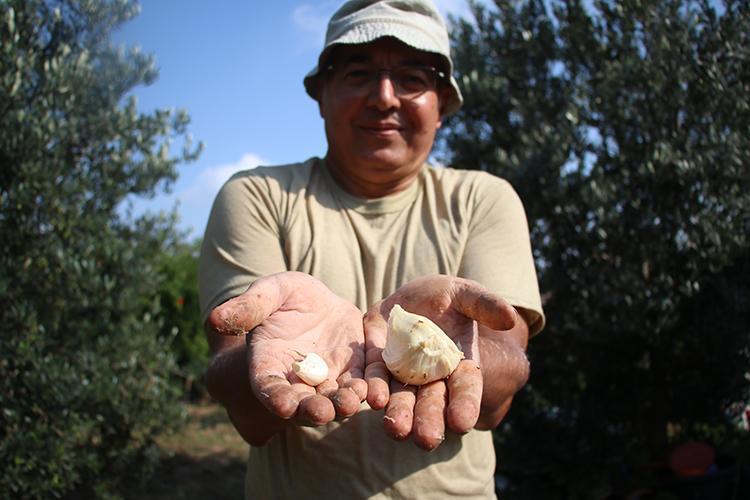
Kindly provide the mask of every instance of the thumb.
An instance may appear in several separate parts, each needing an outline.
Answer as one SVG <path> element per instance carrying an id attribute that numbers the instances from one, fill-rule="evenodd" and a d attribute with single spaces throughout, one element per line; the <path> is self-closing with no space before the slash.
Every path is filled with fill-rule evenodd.
<path id="1" fill-rule="evenodd" d="M 496 330 L 510 330 L 516 325 L 518 314 L 514 307 L 499 295 L 488 290 L 478 283 L 470 280 L 462 279 L 456 283 L 454 291 L 453 306 L 462 314 L 489 328 Z"/>
<path id="2" fill-rule="evenodd" d="M 285 299 L 283 295 L 283 288 L 278 275 L 272 275 L 257 280 L 242 294 L 227 301 L 213 309 L 206 322 L 207 326 L 221 335 L 230 336 L 240 336 L 247 333 L 260 324 L 281 307 Z"/>

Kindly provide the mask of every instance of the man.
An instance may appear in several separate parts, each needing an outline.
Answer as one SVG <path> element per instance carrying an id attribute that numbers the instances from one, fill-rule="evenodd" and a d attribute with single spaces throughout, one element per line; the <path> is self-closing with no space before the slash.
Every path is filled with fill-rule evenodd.
<path id="1" fill-rule="evenodd" d="M 425 164 L 443 116 L 458 109 L 462 101 L 452 70 L 447 32 L 443 20 L 429 0 L 348 1 L 332 18 L 317 66 L 305 79 L 306 91 L 318 102 L 328 141 L 327 155 L 298 164 L 256 169 L 234 175 L 217 196 L 205 234 L 199 272 L 201 304 L 213 356 L 206 375 L 210 393 L 224 406 L 238 431 L 251 445 L 246 483 L 247 498 L 494 498 L 494 453 L 491 434 L 529 374 L 524 352 L 529 335 L 541 330 L 543 319 L 524 211 L 519 199 L 507 182 L 484 173 L 432 168 Z M 393 304 L 434 319 L 461 347 L 466 357 L 449 378 L 416 388 L 392 380 L 380 356 L 386 340 L 386 321 Z M 313 388 L 294 376 L 291 365 L 311 351 L 323 357 L 330 368 L 328 380 Z"/>

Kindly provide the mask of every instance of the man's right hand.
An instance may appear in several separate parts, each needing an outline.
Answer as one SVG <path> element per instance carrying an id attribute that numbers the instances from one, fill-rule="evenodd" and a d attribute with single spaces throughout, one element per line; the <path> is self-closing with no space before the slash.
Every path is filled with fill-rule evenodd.
<path id="1" fill-rule="evenodd" d="M 247 291 L 214 309 L 207 321 L 208 330 L 223 336 L 247 335 L 247 362 L 250 387 L 255 398 L 272 414 L 283 419 L 292 419 L 302 425 L 323 425 L 337 417 L 347 417 L 356 413 L 367 394 L 367 383 L 363 380 L 364 360 L 364 337 L 361 312 L 352 304 L 337 296 L 316 278 L 300 272 L 284 272 L 262 278 L 253 283 Z M 329 366 L 329 378 L 316 387 L 308 386 L 293 373 L 292 364 L 311 352 L 319 354 Z"/>

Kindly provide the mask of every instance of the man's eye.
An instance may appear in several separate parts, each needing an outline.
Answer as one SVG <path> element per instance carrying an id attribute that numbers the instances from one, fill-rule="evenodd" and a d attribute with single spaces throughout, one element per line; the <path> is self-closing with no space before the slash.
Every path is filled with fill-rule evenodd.
<path id="1" fill-rule="evenodd" d="M 351 83 L 362 83 L 369 82 L 373 77 L 374 72 L 370 70 L 362 69 L 350 69 L 345 72 L 343 76 L 345 81 Z"/>
<path id="2" fill-rule="evenodd" d="M 401 70 L 399 77 L 403 86 L 409 89 L 419 90 L 428 88 L 430 84 L 430 77 L 424 70 L 413 68 Z"/>

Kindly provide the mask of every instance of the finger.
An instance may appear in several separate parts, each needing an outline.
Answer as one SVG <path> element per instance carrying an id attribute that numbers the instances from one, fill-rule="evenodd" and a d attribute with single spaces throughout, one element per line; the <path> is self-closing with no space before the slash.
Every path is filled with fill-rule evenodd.
<path id="1" fill-rule="evenodd" d="M 447 426 L 453 431 L 459 433 L 466 433 L 475 426 L 480 414 L 483 385 L 482 373 L 479 366 L 473 360 L 462 360 L 448 380 L 448 387 L 449 401 L 446 416 Z"/>
<path id="2" fill-rule="evenodd" d="M 406 385 L 394 380 L 391 384 L 390 390 L 391 396 L 385 411 L 384 420 L 384 426 L 386 434 L 390 437 L 397 440 L 403 440 L 409 437 L 411 432 L 413 423 L 416 387 L 410 385 Z"/>
<path id="3" fill-rule="evenodd" d="M 453 307 L 462 314 L 492 329 L 499 330 L 511 330 L 518 319 L 518 314 L 514 307 L 512 306 L 498 294 L 489 291 L 478 283 L 471 280 L 459 279 L 454 285 L 454 296 Z"/>
<path id="4" fill-rule="evenodd" d="M 387 334 L 387 324 L 379 309 L 379 305 L 375 305 L 368 311 L 363 320 L 366 353 L 365 366 L 365 379 L 367 383 L 367 401 L 371 408 L 379 410 L 385 407 L 389 400 L 390 393 L 389 388 L 390 375 L 382 358 L 382 352 L 385 346 Z"/>
<path id="5" fill-rule="evenodd" d="M 375 410 L 383 409 L 388 403 L 390 395 L 389 384 L 390 376 L 385 364 L 381 359 L 381 361 L 369 363 L 365 371 L 365 376 L 367 387 L 367 401 L 370 407 Z"/>
<path id="6" fill-rule="evenodd" d="M 439 380 L 419 387 L 416 396 L 416 403 L 414 409 L 414 421 L 412 435 L 414 441 L 420 448 L 430 451 L 440 445 L 445 438 L 445 415 L 447 388 L 444 380 Z"/>
<path id="7" fill-rule="evenodd" d="M 317 387 L 317 393 L 330 399 L 335 410 L 336 415 L 341 418 L 346 418 L 356 413 L 359 408 L 361 400 L 355 391 L 348 387 L 341 387 L 336 381 L 330 380 L 326 380 Z"/>
<path id="8" fill-rule="evenodd" d="M 354 350 L 346 369 L 341 373 L 337 379 L 338 387 L 352 389 L 358 397 L 360 402 L 366 399 L 367 395 L 367 384 L 364 378 L 364 369 L 365 365 L 364 360 L 365 354 L 361 347 Z"/>
<path id="9" fill-rule="evenodd" d="M 282 418 L 287 419 L 291 418 L 296 413 L 300 399 L 300 393 L 305 390 L 301 388 L 293 388 L 286 378 L 274 373 L 254 377 L 251 381 L 251 386 L 256 397 L 270 412 Z M 314 388 L 310 388 L 310 392 L 314 392 Z"/>
<path id="10" fill-rule="evenodd" d="M 371 352 L 376 353 L 385 347 L 387 335 L 387 323 L 383 315 L 380 310 L 380 304 L 377 304 L 369 309 L 363 318 L 363 326 L 365 337 L 365 346 L 366 352 Z"/>
<path id="11" fill-rule="evenodd" d="M 333 395 L 339 387 L 338 383 L 334 380 L 330 379 L 327 379 L 314 388 L 317 393 L 329 398 L 333 396 Z"/>
<path id="12" fill-rule="evenodd" d="M 366 399 L 367 395 L 367 382 L 361 377 L 355 377 L 349 372 L 345 372 L 337 380 L 339 387 L 352 389 L 357 396 L 360 402 Z"/>
<path id="13" fill-rule="evenodd" d="M 360 407 L 361 401 L 362 401 L 354 390 L 349 387 L 342 387 L 335 392 L 331 399 L 335 409 L 337 417 L 342 418 L 347 418 L 357 413 Z"/>
<path id="14" fill-rule="evenodd" d="M 329 398 L 319 394 L 313 394 L 300 400 L 296 418 L 297 422 L 305 426 L 316 426 L 323 425 L 330 422 L 335 418 L 336 414 L 333 404 Z"/>
<path id="15" fill-rule="evenodd" d="M 282 288 L 276 275 L 258 279 L 242 294 L 223 303 L 212 310 L 207 321 L 207 326 L 222 335 L 237 336 L 243 335 L 259 325 L 273 313 L 280 308 L 284 300 Z"/>
<path id="16" fill-rule="evenodd" d="M 273 356 L 266 355 L 251 348 L 248 351 L 249 379 L 252 391 L 258 400 L 272 413 L 286 419 L 290 418 L 296 413 L 299 402 L 302 396 L 315 393 L 315 389 L 300 382 L 293 385 L 287 377 L 287 373 L 283 364 Z M 293 379 L 298 380 L 293 374 Z"/>

